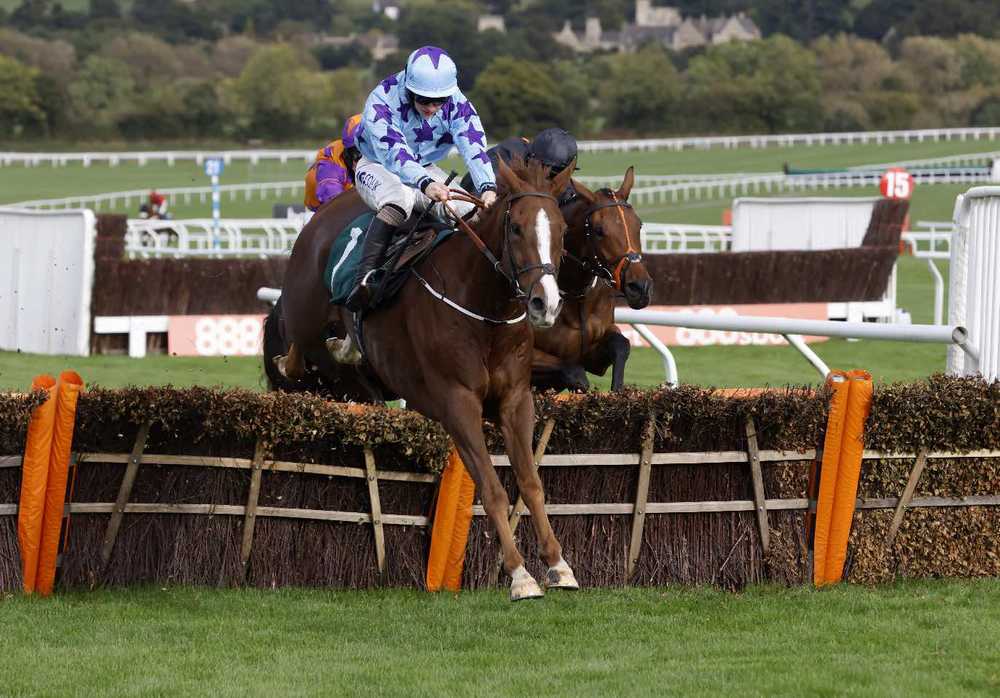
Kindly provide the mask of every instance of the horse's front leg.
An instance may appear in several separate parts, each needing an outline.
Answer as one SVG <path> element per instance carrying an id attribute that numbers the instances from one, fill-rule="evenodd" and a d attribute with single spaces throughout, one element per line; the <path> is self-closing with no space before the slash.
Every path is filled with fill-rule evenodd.
<path id="1" fill-rule="evenodd" d="M 510 502 L 506 492 L 496 473 L 486 446 L 482 426 L 482 403 L 474 394 L 464 392 L 459 395 L 446 395 L 442 398 L 449 407 L 448 415 L 443 420 L 446 429 L 452 438 L 462 460 L 479 489 L 485 510 L 497 533 L 501 545 L 505 570 L 512 578 L 510 596 L 512 601 L 540 597 L 544 595 L 536 580 L 525 570 L 523 557 L 516 547 L 508 519 Z"/>
<path id="2" fill-rule="evenodd" d="M 541 557 L 548 566 L 545 583 L 548 588 L 579 589 L 578 584 L 572 570 L 562 557 L 562 549 L 552 530 L 544 505 L 544 493 L 540 478 L 533 462 L 532 437 L 535 419 L 533 401 L 529 390 L 513 391 L 500 405 L 499 418 L 507 453 L 515 473 L 519 490 L 530 512 Z"/>
<path id="3" fill-rule="evenodd" d="M 566 364 L 559 358 L 543 351 L 535 347 L 532 352 L 531 385 L 540 390 L 554 389 L 558 391 L 565 390 L 586 392 L 589 388 L 589 381 L 582 366 Z"/>
<path id="4" fill-rule="evenodd" d="M 625 365 L 630 354 L 631 347 L 629 341 L 615 328 L 610 328 L 599 341 L 594 349 L 589 352 L 584 358 L 583 364 L 586 370 L 597 375 L 604 375 L 608 367 L 612 366 L 612 391 L 620 391 L 624 385 L 624 375 Z"/>

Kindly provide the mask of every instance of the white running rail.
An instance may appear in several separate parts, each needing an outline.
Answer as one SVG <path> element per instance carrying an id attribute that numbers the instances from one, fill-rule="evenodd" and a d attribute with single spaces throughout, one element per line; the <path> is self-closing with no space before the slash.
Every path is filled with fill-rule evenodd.
<path id="1" fill-rule="evenodd" d="M 200 151 L 174 150 L 167 151 L 61 152 L 0 152 L 0 165 L 7 166 L 18 164 L 28 167 L 35 167 L 44 165 L 55 166 L 65 166 L 71 164 L 81 164 L 84 168 L 99 163 L 115 166 L 125 163 L 134 163 L 141 166 L 154 162 L 165 162 L 169 167 L 179 162 L 191 161 L 200 166 L 209 158 L 222 158 L 227 165 L 240 160 L 256 164 L 265 160 L 276 160 L 282 163 L 294 161 L 312 162 L 316 153 L 315 149 L 256 149 L 246 150 Z"/>
<path id="2" fill-rule="evenodd" d="M 732 239 L 732 230 L 730 226 L 672 224 L 668 223 L 644 223 L 640 231 L 641 249 L 647 253 L 697 253 L 726 251 L 730 248 Z"/>
<path id="3" fill-rule="evenodd" d="M 876 169 L 894 167 L 922 167 L 945 166 L 983 166 L 988 167 L 992 166 L 994 160 L 1000 159 L 1000 151 L 990 151 L 946 156 L 935 158 L 929 158 L 868 165 L 861 165 L 849 167 L 848 169 L 855 170 Z"/>
<path id="4" fill-rule="evenodd" d="M 967 375 L 979 373 L 989 382 L 1000 378 L 1000 187 L 975 187 L 957 198 L 954 211 L 954 232 L 951 248 L 949 301 L 949 323 L 964 325 L 968 330 L 970 341 L 980 348 L 979 356 L 969 356 L 949 348 L 948 359 L 948 372 Z"/>
<path id="5" fill-rule="evenodd" d="M 783 134 L 645 139 L 581 141 L 578 149 L 583 152 L 608 151 L 674 150 L 724 148 L 754 148 L 852 144 L 879 144 L 934 141 L 995 139 L 1000 138 L 1000 127 L 975 127 L 973 128 L 927 129 L 918 130 Z"/>
<path id="6" fill-rule="evenodd" d="M 148 200 L 149 189 L 144 189 L 89 195 L 76 196 L 54 199 L 39 199 L 6 205 L 14 208 L 44 210 L 56 210 L 70 208 L 88 208 L 96 211 L 105 210 L 113 210 L 119 206 L 131 210 L 138 210 L 139 205 Z M 304 179 L 295 181 L 269 182 L 223 185 L 219 187 L 220 195 L 228 195 L 229 202 L 240 198 L 247 202 L 255 199 L 266 200 L 285 195 L 300 196 L 304 189 Z M 175 205 L 179 202 L 188 203 L 197 200 L 201 203 L 209 203 L 211 199 L 212 187 L 180 187 L 156 189 L 168 198 L 170 203 Z"/>
<path id="7" fill-rule="evenodd" d="M 217 235 L 213 227 L 213 219 L 158 220 L 134 219 L 128 221 L 125 242 L 125 253 L 132 258 L 192 257 L 271 256 L 281 256 L 289 254 L 303 224 L 301 219 L 224 219 L 220 221 Z"/>
<path id="8" fill-rule="evenodd" d="M 758 316 L 730 316 L 648 310 L 636 310 L 620 307 L 615 309 L 615 320 L 619 323 L 668 326 L 734 332 L 755 332 L 781 334 L 823 375 L 828 371 L 825 365 L 799 338 L 804 335 L 949 344 L 949 355 L 953 351 L 967 355 L 967 360 L 978 361 L 979 347 L 963 326 L 913 325 L 828 321 Z M 994 295 L 992 304 L 996 309 L 998 296 Z M 676 381 L 676 375 L 668 375 L 668 380 Z"/>

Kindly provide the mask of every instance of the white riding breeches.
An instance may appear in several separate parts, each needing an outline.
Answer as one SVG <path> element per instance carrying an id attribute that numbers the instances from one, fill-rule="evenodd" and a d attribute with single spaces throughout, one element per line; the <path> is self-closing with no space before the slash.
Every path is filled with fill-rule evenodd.
<path id="1" fill-rule="evenodd" d="M 401 208 L 408 218 L 414 210 L 421 213 L 433 205 L 433 213 L 443 220 L 450 220 L 445 211 L 441 202 L 434 202 L 416 188 L 404 184 L 397 175 L 378 163 L 362 157 L 356 166 L 355 185 L 363 201 L 376 212 L 389 203 Z M 462 217 L 474 210 L 474 205 L 463 201 L 452 200 L 447 203 Z M 434 165 L 426 165 L 425 169 L 430 177 L 438 182 L 444 183 L 448 175 L 440 168 Z M 448 187 L 460 189 L 457 178 Z"/>

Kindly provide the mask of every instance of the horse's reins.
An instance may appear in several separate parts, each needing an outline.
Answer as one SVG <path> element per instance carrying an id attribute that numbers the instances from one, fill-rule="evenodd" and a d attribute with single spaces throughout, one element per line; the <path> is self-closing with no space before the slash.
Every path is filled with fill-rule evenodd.
<path id="1" fill-rule="evenodd" d="M 611 285 L 619 291 L 623 291 L 622 280 L 627 269 L 632 264 L 641 262 L 642 256 L 640 251 L 633 247 L 629 228 L 624 215 L 624 209 L 632 207 L 630 203 L 624 200 L 620 200 L 615 192 L 605 189 L 600 192 L 611 197 L 612 201 L 594 204 L 585 213 L 584 231 L 586 244 L 590 247 L 590 256 L 581 259 L 566 251 L 566 256 L 578 263 L 584 270 L 593 275 L 595 279 L 600 278 Z M 626 252 L 611 263 L 614 268 L 610 269 L 602 261 L 597 253 L 592 231 L 592 217 L 595 212 L 606 208 L 615 208 L 620 218 L 625 233 L 627 248 Z M 592 285 L 576 298 L 582 298 L 594 286 Z"/>
<path id="2" fill-rule="evenodd" d="M 554 264 L 550 263 L 531 265 L 520 268 L 515 268 L 510 246 L 510 214 L 513 203 L 518 199 L 532 196 L 550 199 L 558 204 L 557 199 L 549 193 L 532 191 L 514 193 L 507 197 L 507 205 L 504 215 L 503 245 L 511 265 L 511 273 L 504 270 L 502 262 L 496 257 L 485 243 L 464 219 L 449 205 L 445 202 L 444 207 L 455 220 L 458 226 L 472 241 L 493 267 L 495 271 L 506 279 L 513 290 L 515 299 L 522 300 L 529 295 L 521 288 L 520 279 L 525 273 L 538 269 L 542 270 L 542 278 L 546 275 L 556 276 L 557 271 Z M 452 198 L 470 203 L 480 208 L 486 208 L 485 204 L 480 198 L 461 190 L 453 190 L 449 192 Z M 542 279 L 537 279 L 529 290 L 539 283 Z"/>

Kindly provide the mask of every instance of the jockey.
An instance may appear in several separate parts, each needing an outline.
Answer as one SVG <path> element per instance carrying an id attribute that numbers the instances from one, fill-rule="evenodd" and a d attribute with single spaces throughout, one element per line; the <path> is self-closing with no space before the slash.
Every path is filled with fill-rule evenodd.
<path id="1" fill-rule="evenodd" d="M 166 197 L 154 189 L 149 193 L 148 200 L 147 217 L 154 219 L 166 219 L 168 216 L 167 210 L 168 204 Z"/>
<path id="2" fill-rule="evenodd" d="M 315 160 L 307 172 L 305 182 L 305 207 L 314 212 L 321 206 L 345 191 L 353 187 L 355 164 L 360 156 L 356 147 L 356 137 L 361 118 L 360 113 L 349 118 L 343 128 L 341 139 L 332 141 L 325 147 L 317 151 Z"/>
<path id="3" fill-rule="evenodd" d="M 554 176 L 566 168 L 577 156 L 577 142 L 573 136 L 561 128 L 548 128 L 538 133 L 532 141 L 519 137 L 508 138 L 486 152 L 489 157 L 494 169 L 497 165 L 498 158 L 508 163 L 515 158 L 528 162 L 534 158 L 550 168 L 550 178 Z M 570 181 L 566 190 L 559 198 L 559 206 L 564 206 L 572 202 L 577 195 Z M 462 180 L 462 187 L 467 189 L 471 182 L 469 173 Z"/>
<path id="4" fill-rule="evenodd" d="M 368 277 L 380 262 L 384 250 L 396 229 L 416 210 L 425 211 L 431 206 L 440 217 L 443 213 L 443 205 L 449 198 L 446 173 L 434 164 L 447 156 L 453 146 L 457 147 L 471 175 L 470 184 L 488 207 L 496 201 L 496 180 L 486 149 L 487 145 L 481 122 L 472 104 L 458 88 L 456 63 L 441 48 L 425 46 L 410 54 L 405 69 L 384 79 L 369 95 L 364 108 L 357 144 L 362 157 L 356 166 L 356 187 L 362 199 L 376 214 L 367 231 L 353 291 L 345 302 L 346 307 L 356 312 L 368 304 L 368 288 L 378 282 Z M 457 214 L 464 216 L 473 210 L 473 204 L 455 201 L 451 203 Z"/>

